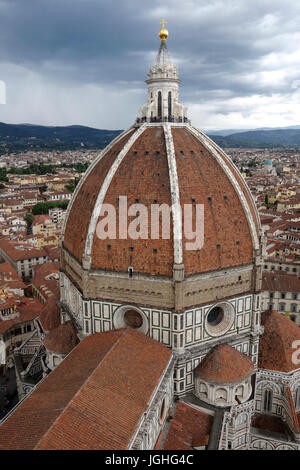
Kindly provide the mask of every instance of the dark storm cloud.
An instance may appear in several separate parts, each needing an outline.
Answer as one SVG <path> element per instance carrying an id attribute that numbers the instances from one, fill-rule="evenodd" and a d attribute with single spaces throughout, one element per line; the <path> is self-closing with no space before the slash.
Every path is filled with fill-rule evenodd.
<path id="1" fill-rule="evenodd" d="M 10 91 L 10 100 L 3 110 L 3 120 L 24 121 L 26 110 L 28 114 L 26 121 L 39 120 L 39 104 L 44 111 L 40 117 L 41 123 L 79 123 L 105 127 L 125 127 L 135 115 L 138 107 L 145 100 L 146 92 L 143 82 L 146 76 L 148 66 L 152 63 L 159 45 L 157 34 L 161 17 L 167 17 L 170 35 L 168 43 L 174 61 L 179 66 L 182 82 L 181 99 L 190 105 L 194 120 L 201 113 L 201 121 L 214 115 L 225 116 L 240 112 L 249 116 L 276 94 L 274 113 L 279 104 L 292 99 L 297 90 L 293 85 L 300 75 L 299 53 L 299 39 L 300 7 L 295 1 L 261 0 L 171 0 L 142 2 L 138 0 L 0 0 L 0 69 Z M 227 126 L 227 121 L 220 117 L 219 124 Z M 247 98 L 261 96 L 261 100 L 254 98 L 252 103 Z M 24 85 L 24 95 L 20 91 L 20 85 Z"/>

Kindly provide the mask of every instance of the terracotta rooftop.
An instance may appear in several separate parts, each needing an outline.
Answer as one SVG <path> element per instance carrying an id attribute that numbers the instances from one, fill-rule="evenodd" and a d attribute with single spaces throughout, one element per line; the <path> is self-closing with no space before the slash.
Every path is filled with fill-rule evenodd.
<path id="1" fill-rule="evenodd" d="M 17 303 L 17 310 L 20 315 L 12 319 L 0 320 L 0 334 L 4 334 L 7 331 L 12 327 L 35 319 L 39 317 L 42 309 L 42 304 L 36 299 L 29 298 L 25 297 L 19 297 L 20 303 Z"/>
<path id="2" fill-rule="evenodd" d="M 17 242 L 10 240 L 4 239 L 0 239 L 0 247 L 11 259 L 15 261 L 47 256 L 46 252 L 43 248 L 39 249 L 27 243 Z"/>
<path id="3" fill-rule="evenodd" d="M 23 282 L 21 278 L 18 274 L 11 266 L 9 263 L 4 263 L 0 264 L 0 287 L 7 286 L 12 289 L 25 289 L 26 285 Z"/>
<path id="4" fill-rule="evenodd" d="M 252 426 L 259 429 L 282 434 L 286 434 L 287 430 L 286 424 L 284 423 L 280 417 L 279 417 L 268 415 L 255 414 L 252 419 Z"/>
<path id="5" fill-rule="evenodd" d="M 262 280 L 262 290 L 267 291 L 274 292 L 278 291 L 283 292 L 296 292 L 294 293 L 300 292 L 300 277 L 296 275 L 291 274 L 280 271 L 280 275 L 278 271 L 275 272 L 273 271 L 269 272 L 265 271 L 264 270 Z"/>
<path id="6" fill-rule="evenodd" d="M 0 428 L 0 449 L 98 449 L 126 449 L 142 415 L 147 410 L 149 400 L 158 382 L 170 359 L 171 351 L 155 340 L 132 329 L 125 329 L 96 334 L 86 337 L 35 389 L 4 422 Z"/>
<path id="7" fill-rule="evenodd" d="M 241 353 L 229 345 L 227 344 L 220 344 L 211 349 L 195 369 L 195 374 L 207 382 L 219 384 L 223 384 L 240 383 L 254 373 L 254 365 L 249 357 Z"/>
<path id="8" fill-rule="evenodd" d="M 54 294 L 54 295 L 50 297 L 42 307 L 42 310 L 40 316 L 40 321 L 43 328 L 46 332 L 50 331 L 54 328 L 58 327 L 61 323 L 60 306 L 59 308 L 58 303 L 60 296 L 59 289 Z"/>
<path id="9" fill-rule="evenodd" d="M 79 342 L 76 329 L 70 320 L 67 323 L 61 324 L 52 330 L 45 336 L 44 340 L 44 344 L 47 350 L 53 352 L 66 355 L 71 352 L 71 351 Z"/>
<path id="10" fill-rule="evenodd" d="M 165 440 L 162 447 L 162 450 L 190 450 L 200 446 L 207 446 L 213 421 L 213 417 L 182 402 L 178 402 L 177 407 Z"/>
<path id="11" fill-rule="evenodd" d="M 300 365 L 294 364 L 292 359 L 296 349 L 292 347 L 294 341 L 300 341 L 300 329 L 297 325 L 282 314 L 272 311 L 264 311 L 261 316 L 261 323 L 264 327 L 264 333 L 260 338 L 258 364 L 259 368 L 270 370 L 275 370 L 287 373 L 300 368 Z"/>

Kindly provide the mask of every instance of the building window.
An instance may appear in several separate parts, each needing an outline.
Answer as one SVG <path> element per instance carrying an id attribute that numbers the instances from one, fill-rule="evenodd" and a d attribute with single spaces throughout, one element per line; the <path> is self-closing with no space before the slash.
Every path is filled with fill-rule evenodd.
<path id="1" fill-rule="evenodd" d="M 293 293 L 292 296 L 293 300 L 297 300 L 298 296 L 298 294 L 297 293 Z"/>
<path id="2" fill-rule="evenodd" d="M 270 390 L 266 390 L 264 393 L 264 402 L 263 406 L 264 411 L 271 411 L 272 407 L 272 391 Z"/>
<path id="3" fill-rule="evenodd" d="M 285 295 L 287 295 L 285 293 L 281 293 L 281 299 L 285 299 Z"/>
<path id="4" fill-rule="evenodd" d="M 169 119 L 172 115 L 172 98 L 170 90 L 168 93 L 168 113 Z"/>
<path id="5" fill-rule="evenodd" d="M 280 304 L 279 305 L 279 310 L 281 311 L 285 311 L 285 305 L 286 304 L 282 303 Z"/>
<path id="6" fill-rule="evenodd" d="M 295 406 L 297 412 L 300 407 L 300 387 L 298 387 L 296 393 L 295 402 Z"/>
<path id="7" fill-rule="evenodd" d="M 133 267 L 130 267 L 128 268 L 129 278 L 132 278 L 133 276 L 133 271 L 134 271 Z"/>
<path id="8" fill-rule="evenodd" d="M 136 329 L 141 327 L 143 323 L 143 319 L 141 315 L 136 311 L 132 309 L 127 311 L 126 311 L 124 315 L 124 319 L 125 325 L 131 328 Z"/>
<path id="9" fill-rule="evenodd" d="M 209 325 L 214 326 L 219 325 L 222 321 L 224 317 L 224 311 L 219 307 L 214 307 L 209 313 L 207 317 L 207 321 Z"/>
<path id="10" fill-rule="evenodd" d="M 165 396 L 161 405 L 160 412 L 160 424 L 164 424 L 163 423 L 165 419 L 167 414 L 169 401 L 167 396 Z"/>
<path id="11" fill-rule="evenodd" d="M 162 100 L 161 91 L 159 91 L 158 94 L 158 118 L 161 118 L 162 116 Z"/>

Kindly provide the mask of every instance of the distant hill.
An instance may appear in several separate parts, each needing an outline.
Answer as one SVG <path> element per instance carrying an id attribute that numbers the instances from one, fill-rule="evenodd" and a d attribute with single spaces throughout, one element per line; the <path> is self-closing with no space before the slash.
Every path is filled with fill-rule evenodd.
<path id="1" fill-rule="evenodd" d="M 295 128 L 295 129 L 258 130 L 254 131 L 240 132 L 225 136 L 209 135 L 219 146 L 226 148 L 231 147 L 247 147 L 251 148 L 262 147 L 300 147 L 300 129 Z"/>
<path id="2" fill-rule="evenodd" d="M 85 148 L 89 149 L 94 148 L 103 148 L 121 132 L 120 130 L 106 130 L 76 125 L 68 126 L 43 126 L 27 124 L 10 124 L 0 123 L 0 151 L 2 148 L 2 154 L 6 149 L 12 151 L 36 149 L 47 150 L 59 149 L 62 150 Z"/>
<path id="3" fill-rule="evenodd" d="M 113 130 L 97 129 L 89 127 L 77 125 L 67 126 L 43 126 L 28 124 L 10 124 L 0 123 L 0 153 L 21 151 L 28 150 L 72 150 L 85 148 L 86 149 L 102 149 L 122 131 L 120 130 Z M 224 148 L 233 147 L 233 148 L 246 147 L 252 148 L 259 147 L 267 148 L 270 147 L 300 147 L 300 126 L 294 126 L 293 128 L 269 129 L 260 129 L 243 132 L 239 130 L 228 135 L 217 135 L 211 134 L 210 137 L 220 146 Z"/>
<path id="4" fill-rule="evenodd" d="M 243 133 L 250 132 L 263 131 L 267 131 L 272 130 L 270 131 L 281 130 L 287 130 L 291 129 L 296 130 L 296 129 L 300 130 L 300 125 L 296 126 L 281 127 L 276 127 L 272 128 L 268 127 L 247 129 L 233 129 L 213 130 L 204 130 L 204 131 L 207 135 L 222 136 L 228 136 L 230 135 Z"/>

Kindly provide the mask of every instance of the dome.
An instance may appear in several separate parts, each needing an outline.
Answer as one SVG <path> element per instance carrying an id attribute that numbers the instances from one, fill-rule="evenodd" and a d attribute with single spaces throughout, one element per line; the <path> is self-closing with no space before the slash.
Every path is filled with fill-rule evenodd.
<path id="1" fill-rule="evenodd" d="M 294 341 L 300 341 L 300 328 L 293 322 L 282 314 L 272 311 L 264 311 L 261 316 L 261 323 L 264 327 L 264 332 L 260 339 L 259 348 L 258 364 L 259 368 L 270 370 L 274 370 L 282 372 L 290 372 L 299 368 L 299 364 L 295 364 L 293 361 L 293 354 L 298 351 L 293 346 Z"/>
<path id="2" fill-rule="evenodd" d="M 268 159 L 264 161 L 264 165 L 272 165 L 273 164 L 272 160 Z"/>
<path id="3" fill-rule="evenodd" d="M 195 375 L 206 382 L 217 384 L 234 384 L 242 382 L 252 375 L 254 371 L 254 365 L 249 357 L 241 353 L 229 345 L 227 344 L 221 344 L 209 350 L 209 352 L 195 369 Z"/>
<path id="4" fill-rule="evenodd" d="M 79 262 L 89 269 L 119 272 L 128 272 L 128 267 L 133 267 L 135 273 L 172 277 L 174 264 L 183 264 L 185 276 L 253 263 L 254 249 L 259 249 L 258 231 L 259 221 L 255 205 L 248 188 L 236 167 L 221 149 L 205 135 L 187 123 L 145 123 L 139 126 L 134 126 L 115 139 L 92 164 L 80 182 L 71 201 L 66 219 L 63 237 L 63 248 Z M 169 208 L 174 203 L 193 206 L 197 204 L 204 206 L 204 244 L 199 250 L 189 250 L 187 245 L 190 240 L 185 236 L 180 215 L 173 213 L 169 239 L 152 239 L 149 222 L 147 239 L 99 239 L 96 230 L 102 204 L 111 204 L 116 210 L 116 233 L 119 234 L 119 198 L 126 195 L 128 207 L 137 203 L 145 205 L 150 213 L 152 204 L 167 204 Z M 128 225 L 131 220 L 128 215 Z"/>

